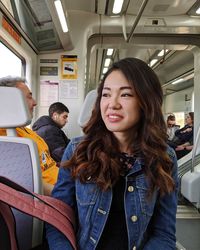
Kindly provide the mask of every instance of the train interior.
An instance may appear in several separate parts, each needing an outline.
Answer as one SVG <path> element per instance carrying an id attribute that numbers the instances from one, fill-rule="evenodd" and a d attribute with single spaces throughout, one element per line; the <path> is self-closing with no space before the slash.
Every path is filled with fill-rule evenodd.
<path id="1" fill-rule="evenodd" d="M 69 123 L 63 129 L 70 139 L 83 133 L 81 128 L 85 121 L 80 119 L 79 115 L 85 98 L 91 90 L 95 90 L 109 66 L 113 62 L 126 57 L 137 57 L 148 63 L 157 74 L 161 82 L 164 95 L 163 113 L 165 117 L 172 112 L 183 127 L 185 115 L 190 111 L 194 111 L 194 147 L 192 151 L 178 161 L 180 184 L 180 194 L 177 215 L 177 249 L 200 250 L 199 234 L 200 230 L 200 157 L 199 153 L 200 149 L 199 141 L 200 115 L 199 109 L 200 103 L 200 72 L 199 68 L 200 62 L 200 0 L 127 0 L 121 1 L 121 6 L 114 10 L 114 0 L 70 0 L 66 1 L 52 0 L 0 0 L 0 77 L 15 73 L 26 77 L 34 96 L 38 104 L 32 122 L 42 115 L 46 114 L 50 103 L 56 100 L 62 102 L 67 105 L 70 111 Z M 56 2 L 62 3 L 67 26 L 62 27 L 56 11 Z M 17 58 L 9 60 L 9 52 Z M 86 109 L 91 111 L 91 106 Z"/>

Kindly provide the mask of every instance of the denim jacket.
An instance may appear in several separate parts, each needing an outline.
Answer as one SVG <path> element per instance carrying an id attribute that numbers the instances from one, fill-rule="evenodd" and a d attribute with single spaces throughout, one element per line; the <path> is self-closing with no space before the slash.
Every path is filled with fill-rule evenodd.
<path id="1" fill-rule="evenodd" d="M 177 189 L 173 192 L 160 197 L 159 190 L 155 190 L 150 200 L 146 198 L 149 185 L 147 179 L 142 170 L 144 165 L 141 159 L 136 160 L 133 167 L 126 177 L 126 183 L 124 197 L 125 214 L 127 227 L 129 250 L 143 249 L 144 250 L 174 250 L 176 241 L 175 233 L 175 229 L 177 202 L 177 190 L 178 186 L 177 173 L 177 163 L 175 154 L 173 150 L 169 147 L 168 152 L 174 164 L 173 171 L 173 177 Z M 69 169 L 60 168 L 57 182 L 52 193 L 53 197 L 57 198 L 64 201 L 75 209 L 77 216 L 77 232 L 76 236 L 78 249 L 83 250 L 94 250 L 96 247 L 100 238 L 107 220 L 112 200 L 112 189 L 102 192 L 97 185 L 90 180 L 86 183 L 81 183 L 78 179 L 72 180 Z M 68 240 L 56 229 L 47 224 L 47 237 L 50 250 L 71 250 L 72 248 Z M 69 160 L 81 138 L 74 138 L 68 145 L 64 153 L 62 161 Z"/>

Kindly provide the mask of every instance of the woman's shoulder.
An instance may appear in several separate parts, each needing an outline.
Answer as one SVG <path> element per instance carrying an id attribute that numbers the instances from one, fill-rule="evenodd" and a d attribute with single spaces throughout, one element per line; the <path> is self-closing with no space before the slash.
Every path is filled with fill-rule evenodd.
<path id="1" fill-rule="evenodd" d="M 82 140 L 83 142 L 84 136 L 77 136 L 79 137 L 75 137 L 70 140 L 69 144 L 68 144 L 66 149 L 69 148 L 73 150 L 74 152 L 75 149 Z"/>
<path id="2" fill-rule="evenodd" d="M 71 139 L 70 143 L 73 145 L 78 145 L 82 140 L 83 142 L 84 136 L 77 136 L 79 137 L 75 137 Z"/>
<path id="3" fill-rule="evenodd" d="M 70 159 L 71 156 L 75 150 L 78 144 L 82 141 L 84 137 L 82 136 L 78 136 L 80 137 L 75 137 L 71 139 L 66 148 L 63 155 L 62 160 L 63 161 L 69 159 Z"/>

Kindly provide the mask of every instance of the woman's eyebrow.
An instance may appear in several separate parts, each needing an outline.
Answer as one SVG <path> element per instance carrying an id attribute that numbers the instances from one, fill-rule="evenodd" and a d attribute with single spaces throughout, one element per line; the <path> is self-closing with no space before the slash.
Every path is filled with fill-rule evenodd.
<path id="1" fill-rule="evenodd" d="M 123 86 L 118 89 L 122 90 L 127 89 L 131 89 L 132 91 L 132 87 L 128 86 Z M 105 87 L 102 89 L 107 90 L 111 90 L 111 88 L 109 87 Z"/>
<path id="2" fill-rule="evenodd" d="M 127 86 L 120 87 L 120 90 L 129 89 L 133 90 L 132 89 L 132 87 L 128 86 Z"/>

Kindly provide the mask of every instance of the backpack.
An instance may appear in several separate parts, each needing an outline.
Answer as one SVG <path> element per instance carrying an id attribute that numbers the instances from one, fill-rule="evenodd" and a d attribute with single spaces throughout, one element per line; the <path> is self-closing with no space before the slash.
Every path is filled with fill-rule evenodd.
<path id="1" fill-rule="evenodd" d="M 76 243 L 74 230 L 75 228 L 74 212 L 72 208 L 63 202 L 59 200 L 52 197 L 38 194 L 29 191 L 23 187 L 16 183 L 5 177 L 0 176 L 0 233 L 0 249 L 4 249 L 19 250 L 17 240 L 16 233 L 16 229 L 15 218 L 12 212 L 11 208 L 15 208 L 20 211 L 27 214 L 37 218 L 52 225 L 62 232 L 68 239 L 72 246 L 74 250 L 76 250 Z"/>

